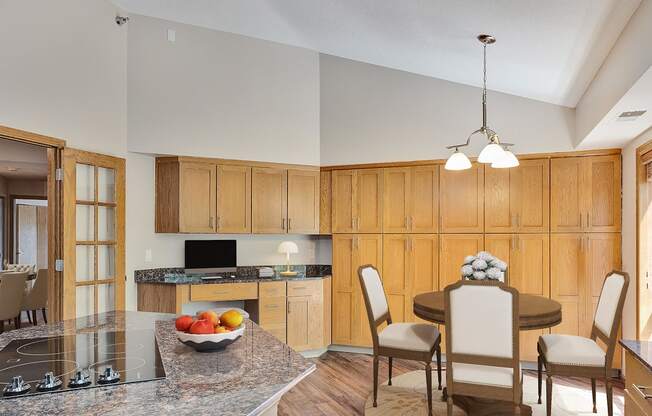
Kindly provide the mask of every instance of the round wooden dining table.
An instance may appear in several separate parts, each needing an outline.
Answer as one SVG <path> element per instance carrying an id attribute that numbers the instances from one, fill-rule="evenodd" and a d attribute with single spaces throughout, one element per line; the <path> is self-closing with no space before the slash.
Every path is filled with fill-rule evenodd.
<path id="1" fill-rule="evenodd" d="M 561 323 L 562 317 L 561 304 L 554 300 L 540 296 L 527 294 L 519 294 L 519 329 L 526 330 L 542 329 L 553 327 Z M 443 291 L 420 294 L 414 297 L 413 310 L 415 315 L 420 318 L 441 325 L 445 325 L 445 303 Z M 453 399 L 455 404 L 465 410 L 468 415 L 483 415 L 481 416 L 512 414 L 513 408 L 511 403 L 492 400 L 453 395 Z M 521 404 L 521 415 L 532 415 L 532 410 L 529 405 Z M 443 398 L 447 397 L 445 388 Z"/>

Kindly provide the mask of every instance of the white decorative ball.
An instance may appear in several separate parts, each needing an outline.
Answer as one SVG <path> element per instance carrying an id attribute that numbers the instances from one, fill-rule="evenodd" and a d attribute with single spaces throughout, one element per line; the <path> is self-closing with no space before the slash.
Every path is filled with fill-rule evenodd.
<path id="1" fill-rule="evenodd" d="M 462 276 L 464 277 L 468 277 L 472 275 L 473 275 L 473 269 L 471 265 L 463 265 L 461 269 Z"/>
<path id="2" fill-rule="evenodd" d="M 495 257 L 491 254 L 490 253 L 485 251 L 482 251 L 477 254 L 477 258 L 481 259 L 487 262 L 489 262 L 495 259 Z"/>
<path id="3" fill-rule="evenodd" d="M 479 259 L 477 259 L 472 262 L 472 266 L 474 270 L 478 271 L 482 271 L 486 269 L 487 267 L 487 263 L 485 260 Z"/>
<path id="4" fill-rule="evenodd" d="M 462 264 L 471 264 L 475 259 L 476 261 L 476 257 L 474 256 L 469 255 L 464 258 L 464 263 Z"/>
<path id="5" fill-rule="evenodd" d="M 473 278 L 476 280 L 484 280 L 486 277 L 486 273 L 483 271 L 475 271 L 473 274 Z"/>
<path id="6" fill-rule="evenodd" d="M 503 272 L 507 270 L 507 264 L 504 262 L 498 259 L 494 259 L 490 265 L 499 269 Z"/>
<path id="7" fill-rule="evenodd" d="M 495 280 L 501 280 L 502 278 L 502 271 L 499 269 L 495 267 L 490 267 L 490 268 L 486 270 L 486 274 L 487 278 Z"/>

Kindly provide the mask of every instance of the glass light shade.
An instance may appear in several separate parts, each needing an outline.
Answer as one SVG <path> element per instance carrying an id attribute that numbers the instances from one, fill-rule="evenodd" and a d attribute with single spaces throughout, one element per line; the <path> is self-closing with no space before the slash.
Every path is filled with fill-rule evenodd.
<path id="1" fill-rule="evenodd" d="M 503 156 L 497 161 L 492 163 L 491 166 L 493 168 L 510 168 L 514 167 L 519 166 L 519 162 L 515 155 L 509 150 L 504 150 Z"/>
<path id="2" fill-rule="evenodd" d="M 456 150 L 448 159 L 445 165 L 445 170 L 461 170 L 470 169 L 472 166 L 470 161 L 466 155 L 458 150 Z"/>
<path id="3" fill-rule="evenodd" d="M 287 254 L 293 253 L 298 253 L 298 248 L 297 244 L 291 241 L 285 241 L 281 243 L 280 243 L 278 247 L 278 253 Z"/>
<path id="4" fill-rule="evenodd" d="M 478 162 L 483 163 L 493 163 L 499 161 L 503 156 L 505 152 L 503 148 L 499 144 L 491 142 L 485 147 L 481 152 L 478 157 Z"/>

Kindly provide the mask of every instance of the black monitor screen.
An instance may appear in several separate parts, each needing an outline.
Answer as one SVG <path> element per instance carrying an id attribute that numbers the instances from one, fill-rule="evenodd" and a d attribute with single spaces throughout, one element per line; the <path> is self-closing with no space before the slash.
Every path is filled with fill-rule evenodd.
<path id="1" fill-rule="evenodd" d="M 233 268 L 237 266 L 236 247 L 236 240 L 185 240 L 185 269 Z"/>

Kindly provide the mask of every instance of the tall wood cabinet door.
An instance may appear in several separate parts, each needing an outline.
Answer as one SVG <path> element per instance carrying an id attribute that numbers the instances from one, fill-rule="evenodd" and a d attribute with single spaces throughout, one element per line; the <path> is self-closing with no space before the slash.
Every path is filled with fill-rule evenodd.
<path id="1" fill-rule="evenodd" d="M 411 266 L 410 268 L 411 255 L 409 247 L 411 241 L 409 235 L 405 234 L 383 234 L 383 265 L 382 269 L 383 285 L 387 298 L 391 315 L 394 322 L 405 322 L 410 321 L 406 318 L 411 315 L 410 278 Z"/>
<path id="2" fill-rule="evenodd" d="M 410 236 L 410 240 L 408 246 L 410 262 L 410 276 L 409 285 L 411 294 L 407 300 L 409 312 L 406 317 L 406 321 L 429 323 L 416 317 L 413 312 L 413 299 L 417 294 L 439 290 L 439 252 L 438 248 L 439 244 L 439 236 L 435 234 L 415 234 Z"/>
<path id="3" fill-rule="evenodd" d="M 577 233 L 550 234 L 550 288 L 551 298 L 561 303 L 563 318 L 561 324 L 552 328 L 552 333 L 579 335 L 581 323 L 584 319 L 585 291 L 586 282 L 585 257 L 585 247 L 584 234 Z"/>
<path id="4" fill-rule="evenodd" d="M 251 167 L 239 166 L 222 165 L 217 167 L 217 231 L 221 233 L 251 233 Z"/>
<path id="5" fill-rule="evenodd" d="M 512 197 L 515 201 L 514 205 L 516 209 L 516 228 L 518 233 L 540 233 L 549 231 L 549 211 L 550 189 L 549 160 L 545 159 L 540 159 L 536 160 L 526 160 L 522 161 L 519 167 L 514 170 L 513 174 L 514 176 L 515 192 Z"/>
<path id="6" fill-rule="evenodd" d="M 383 209 L 383 229 L 385 233 L 405 233 L 409 231 L 409 224 L 411 213 L 411 172 L 410 168 L 386 168 L 384 171 L 384 189 L 383 196 L 384 200 Z"/>
<path id="7" fill-rule="evenodd" d="M 484 239 L 482 234 L 440 234 L 439 275 L 439 290 L 443 290 L 448 285 L 461 280 L 461 269 L 465 257 L 469 255 L 474 255 L 484 249 Z"/>
<path id="8" fill-rule="evenodd" d="M 585 204 L 584 199 L 585 191 L 583 190 L 584 182 L 584 165 L 583 158 L 579 157 L 571 157 L 567 158 L 552 159 L 550 163 L 550 175 L 551 179 L 550 198 L 550 226 L 551 232 L 578 232 L 583 230 L 584 224 L 584 208 Z"/>
<path id="9" fill-rule="evenodd" d="M 310 327 L 309 313 L 311 296 L 294 296 L 287 298 L 287 344 L 291 347 L 298 351 L 305 350 L 310 348 Z"/>
<path id="10" fill-rule="evenodd" d="M 351 233 L 355 231 L 354 222 L 358 212 L 357 207 L 356 191 L 357 183 L 357 174 L 355 170 L 336 170 L 332 172 L 332 233 Z"/>
<path id="11" fill-rule="evenodd" d="M 517 235 L 513 234 L 486 234 L 484 237 L 484 249 L 499 259 L 507 263 L 507 284 L 512 286 L 512 279 L 514 271 L 514 265 L 515 245 L 517 241 Z"/>
<path id="12" fill-rule="evenodd" d="M 179 231 L 186 233 L 212 233 L 216 232 L 216 223 L 215 219 L 216 207 L 216 166 L 212 164 L 200 163 L 184 163 L 180 164 L 179 170 L 180 202 Z"/>
<path id="13" fill-rule="evenodd" d="M 440 208 L 441 224 L 440 233 L 480 233 L 484 231 L 484 165 L 475 163 L 471 169 L 460 171 L 453 171 L 441 170 L 440 175 Z"/>
<path id="14" fill-rule="evenodd" d="M 358 300 L 357 296 L 360 293 L 357 272 L 357 262 L 355 250 L 355 236 L 348 234 L 343 234 L 339 235 L 333 235 L 332 242 L 332 319 L 332 340 L 333 344 L 345 345 L 352 345 L 353 339 L 353 322 L 356 318 L 355 304 Z"/>
<path id="15" fill-rule="evenodd" d="M 585 224 L 588 231 L 597 232 L 619 232 L 621 228 L 621 160 L 620 155 L 586 157 L 586 183 L 583 189 L 588 193 L 584 198 L 587 203 L 586 213 L 587 217 Z"/>
<path id="16" fill-rule="evenodd" d="M 357 203 L 357 214 L 355 222 L 356 232 L 361 233 L 378 233 L 382 232 L 383 220 L 383 169 L 361 169 L 357 171 L 357 185 L 356 189 Z"/>
<path id="17" fill-rule="evenodd" d="M 485 222 L 485 231 L 488 233 L 511 233 L 516 231 L 516 214 L 517 210 L 516 203 L 516 186 L 517 168 L 511 169 L 485 169 L 485 204 L 484 208 Z"/>
<path id="18" fill-rule="evenodd" d="M 434 164 L 429 166 L 419 166 L 411 168 L 411 213 L 409 219 L 409 232 L 416 233 L 438 233 L 439 204 L 439 167 Z"/>
<path id="19" fill-rule="evenodd" d="M 287 229 L 287 170 L 275 168 L 258 168 L 252 168 L 252 227 L 253 233 L 285 233 Z"/>
<path id="20" fill-rule="evenodd" d="M 288 170 L 287 176 L 288 188 L 288 220 L 287 229 L 289 233 L 310 234 L 319 234 L 320 202 L 320 175 L 319 171 L 296 170 Z"/>
<path id="21" fill-rule="evenodd" d="M 332 232 L 332 189 L 332 173 L 329 171 L 322 171 L 320 174 L 320 211 L 319 230 L 320 234 L 331 234 Z"/>
<path id="22" fill-rule="evenodd" d="M 382 270 L 383 259 L 382 246 L 382 234 L 360 234 L 355 236 L 355 254 L 356 258 L 355 271 L 356 292 L 355 307 L 355 312 L 351 319 L 353 319 L 353 345 L 364 346 L 372 346 L 370 327 L 357 273 L 358 266 L 369 264 L 374 265 L 377 269 Z"/>

